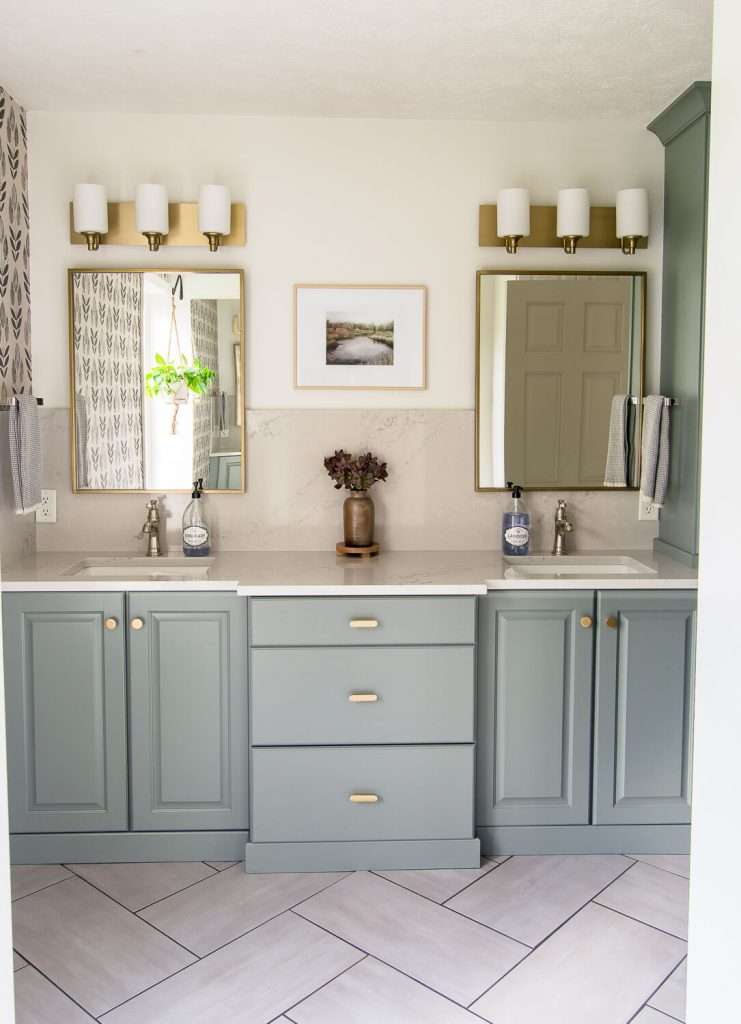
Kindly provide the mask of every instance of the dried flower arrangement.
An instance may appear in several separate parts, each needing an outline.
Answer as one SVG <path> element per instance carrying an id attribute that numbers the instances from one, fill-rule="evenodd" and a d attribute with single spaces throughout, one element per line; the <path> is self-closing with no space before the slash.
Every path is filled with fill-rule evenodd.
<path id="1" fill-rule="evenodd" d="M 353 492 L 367 491 L 374 483 L 388 479 L 387 463 L 381 461 L 370 452 L 356 456 L 341 449 L 335 451 L 334 455 L 324 458 L 324 465 L 329 475 L 334 482 L 336 489 L 345 488 Z"/>

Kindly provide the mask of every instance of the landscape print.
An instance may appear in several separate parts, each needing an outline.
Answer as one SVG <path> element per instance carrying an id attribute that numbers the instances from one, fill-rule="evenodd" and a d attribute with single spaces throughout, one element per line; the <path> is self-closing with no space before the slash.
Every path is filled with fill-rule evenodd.
<path id="1" fill-rule="evenodd" d="M 328 312 L 326 318 L 326 365 L 351 366 L 394 366 L 394 321 L 359 321 L 350 314 L 339 312 Z"/>

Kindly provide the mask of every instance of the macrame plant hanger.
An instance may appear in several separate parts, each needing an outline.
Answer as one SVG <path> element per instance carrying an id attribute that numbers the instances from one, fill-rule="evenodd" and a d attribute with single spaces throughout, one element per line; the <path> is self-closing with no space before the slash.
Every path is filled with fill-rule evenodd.
<path id="1" fill-rule="evenodd" d="M 179 301 L 183 301 L 183 282 L 182 275 L 178 274 L 171 290 L 171 312 L 166 359 L 169 364 L 174 340 L 178 361 L 183 360 L 176 315 L 176 293 L 179 288 Z M 171 433 L 175 435 L 177 427 L 177 418 L 180 405 L 187 401 L 187 394 L 185 399 L 178 399 L 174 394 L 172 398 L 174 408 L 171 423 Z"/>

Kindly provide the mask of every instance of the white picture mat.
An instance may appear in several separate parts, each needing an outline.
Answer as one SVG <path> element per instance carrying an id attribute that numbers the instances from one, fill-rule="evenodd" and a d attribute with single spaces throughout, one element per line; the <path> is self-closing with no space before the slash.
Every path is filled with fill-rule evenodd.
<path id="1" fill-rule="evenodd" d="M 419 389 L 425 387 L 426 290 L 424 286 L 371 287 L 363 286 L 315 286 L 297 285 L 295 292 L 296 387 L 333 388 L 362 388 Z M 339 311 L 360 322 L 394 322 L 394 365 L 326 365 L 326 338 L 327 316 Z"/>

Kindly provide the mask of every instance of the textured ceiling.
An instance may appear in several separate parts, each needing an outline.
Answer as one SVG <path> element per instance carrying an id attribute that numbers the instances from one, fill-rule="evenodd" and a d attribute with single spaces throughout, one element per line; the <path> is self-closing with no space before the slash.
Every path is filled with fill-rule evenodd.
<path id="1" fill-rule="evenodd" d="M 694 79 L 709 77 L 712 0 L 211 0 L 66 0 L 4 0 L 0 8 L 0 80 L 28 109 L 524 120 L 562 120 L 627 116 L 657 111 Z"/>

